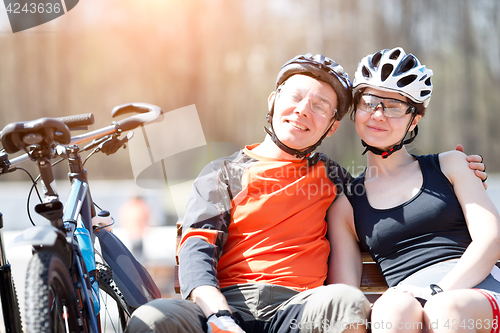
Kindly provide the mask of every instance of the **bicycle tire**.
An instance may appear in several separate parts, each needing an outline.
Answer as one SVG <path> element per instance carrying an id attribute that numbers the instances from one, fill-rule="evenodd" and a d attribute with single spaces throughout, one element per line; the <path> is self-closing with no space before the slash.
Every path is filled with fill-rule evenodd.
<path id="1" fill-rule="evenodd" d="M 81 332 L 82 328 L 79 324 L 84 322 L 81 317 L 80 304 L 68 271 L 59 256 L 55 253 L 48 250 L 36 251 L 28 264 L 26 283 L 26 331 L 36 333 Z"/>
<path id="2" fill-rule="evenodd" d="M 19 331 L 22 332 L 22 322 L 17 294 L 16 286 L 15 285 L 14 280 L 11 276 L 11 282 L 13 294 L 13 301 L 12 305 L 13 307 L 12 311 L 14 312 L 15 317 L 19 318 L 18 324 L 19 326 Z M 17 324 L 18 323 L 14 324 L 17 325 Z"/>
<path id="3" fill-rule="evenodd" d="M 8 266 L 3 268 L 0 276 L 1 292 L 2 308 L 4 324 L 7 332 L 23 332 L 22 327 L 22 323 L 19 304 L 18 299 L 16 287 L 11 273 L 10 264 Z"/>
<path id="4" fill-rule="evenodd" d="M 111 324 L 116 332 L 123 332 L 134 309 L 131 308 L 127 303 L 123 295 L 114 281 L 112 274 L 112 269 L 108 266 L 100 262 L 96 262 L 97 276 L 100 290 L 110 296 L 116 305 L 118 313 L 118 322 L 120 326 L 117 329 L 112 321 Z M 101 298 L 101 313 L 105 316 L 104 321 L 101 317 L 101 328 L 104 330 L 107 324 L 107 319 L 111 320 L 109 313 L 109 307 L 108 302 Z"/>

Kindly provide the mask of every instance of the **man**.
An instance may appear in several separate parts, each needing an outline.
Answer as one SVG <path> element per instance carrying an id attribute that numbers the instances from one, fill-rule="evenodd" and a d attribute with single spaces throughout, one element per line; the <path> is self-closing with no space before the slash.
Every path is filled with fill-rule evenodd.
<path id="1" fill-rule="evenodd" d="M 350 176 L 345 170 L 322 154 L 311 154 L 324 138 L 333 134 L 337 129 L 340 121 L 350 108 L 352 100 L 351 83 L 342 67 L 327 57 L 309 55 L 296 57 L 286 63 L 278 74 L 276 89 L 268 98 L 270 129 L 266 129 L 268 134 L 261 144 L 249 146 L 231 156 L 217 160 L 207 166 L 194 183 L 183 223 L 183 235 L 179 248 L 179 274 L 183 300 L 155 300 L 141 307 L 133 314 L 126 332 L 293 332 L 364 332 L 367 328 L 362 324 L 368 315 L 371 306 L 359 289 L 342 284 L 324 285 L 328 269 L 327 264 L 330 246 L 326 238 L 327 224 L 325 220 L 326 211 Z"/>
<path id="2" fill-rule="evenodd" d="M 325 214 L 342 183 L 343 169 L 323 155 L 310 155 L 325 137 L 332 135 L 351 105 L 351 84 L 342 67 L 326 56 L 297 56 L 284 65 L 277 78 L 276 90 L 269 97 L 268 134 L 262 144 L 250 146 L 230 157 L 215 161 L 205 169 L 195 182 L 183 223 L 183 235 L 179 252 L 181 289 L 185 300 L 156 300 L 138 309 L 131 320 L 126 332 L 154 331 L 159 332 L 186 332 L 221 331 L 242 332 L 242 326 L 247 332 L 262 331 L 266 332 L 311 331 L 317 327 L 331 328 L 338 332 L 345 330 L 364 331 L 364 327 L 350 324 L 363 321 L 369 313 L 369 303 L 358 289 L 344 285 L 323 286 L 327 272 L 327 262 L 330 246 L 325 236 L 327 228 Z"/>

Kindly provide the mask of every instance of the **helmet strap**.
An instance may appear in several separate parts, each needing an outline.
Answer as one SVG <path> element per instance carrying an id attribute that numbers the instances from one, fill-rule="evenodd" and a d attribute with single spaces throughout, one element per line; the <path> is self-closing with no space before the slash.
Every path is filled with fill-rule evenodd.
<path id="1" fill-rule="evenodd" d="M 362 154 L 363 155 L 368 151 L 369 151 L 377 155 L 381 155 L 383 159 L 387 158 L 393 153 L 399 150 L 406 144 L 410 144 L 416 137 L 418 133 L 418 125 L 416 125 L 414 129 L 410 133 L 410 137 L 406 141 L 405 138 L 407 133 L 416 116 L 416 112 L 409 123 L 409 124 L 401 141 L 388 150 L 385 151 L 369 145 L 361 139 L 361 142 L 365 149 Z"/>
<path id="2" fill-rule="evenodd" d="M 307 157 L 320 145 L 322 141 L 327 135 L 330 130 L 335 123 L 336 119 L 333 122 L 328 128 L 320 139 L 313 145 L 309 147 L 304 150 L 298 150 L 290 147 L 281 142 L 275 133 L 272 123 L 272 119 L 274 111 L 274 105 L 275 101 L 274 100 L 271 108 L 266 117 L 267 120 L 270 125 L 270 129 L 264 126 L 266 133 L 269 134 L 273 142 L 283 151 L 288 154 L 300 159 Z"/>

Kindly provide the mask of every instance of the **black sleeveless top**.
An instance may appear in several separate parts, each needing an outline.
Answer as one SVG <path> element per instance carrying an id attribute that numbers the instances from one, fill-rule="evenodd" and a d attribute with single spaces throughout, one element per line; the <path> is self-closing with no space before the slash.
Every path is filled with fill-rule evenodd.
<path id="1" fill-rule="evenodd" d="M 463 213 L 450 182 L 441 171 L 437 153 L 436 155 L 416 156 L 420 165 L 423 177 L 423 183 L 419 193 L 407 202 L 389 209 L 376 209 L 370 206 L 364 188 L 364 174 L 354 180 L 347 190 L 348 197 L 353 207 L 356 231 L 359 239 L 364 247 L 370 254 L 379 267 L 389 286 L 396 286 L 400 281 L 423 268 L 442 261 L 461 257 L 471 240 Z"/>

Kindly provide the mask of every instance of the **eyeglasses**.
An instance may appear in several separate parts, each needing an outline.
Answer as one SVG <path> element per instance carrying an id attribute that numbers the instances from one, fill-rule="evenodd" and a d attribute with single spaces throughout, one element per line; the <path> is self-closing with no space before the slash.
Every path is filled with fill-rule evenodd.
<path id="1" fill-rule="evenodd" d="M 365 112 L 374 113 L 380 104 L 381 105 L 385 116 L 392 118 L 398 118 L 402 117 L 407 114 L 416 112 L 416 107 L 410 104 L 397 99 L 388 98 L 384 98 L 366 93 L 362 93 L 357 104 L 358 109 Z"/>
<path id="2" fill-rule="evenodd" d="M 278 94 L 282 97 L 284 101 L 292 105 L 297 106 L 304 100 L 308 100 L 310 108 L 313 112 L 321 116 L 330 118 L 336 116 L 337 110 L 333 107 L 333 103 L 326 97 L 322 95 L 318 94 L 314 94 L 303 89 L 299 88 L 288 88 L 284 87 L 282 88 L 278 88 Z"/>

